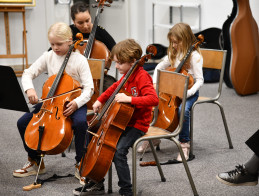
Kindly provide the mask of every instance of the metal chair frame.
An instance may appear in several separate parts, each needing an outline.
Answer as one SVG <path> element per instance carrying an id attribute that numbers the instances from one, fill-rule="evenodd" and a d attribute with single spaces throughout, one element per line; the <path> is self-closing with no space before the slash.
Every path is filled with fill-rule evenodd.
<path id="1" fill-rule="evenodd" d="M 226 119 L 223 107 L 218 100 L 220 98 L 222 90 L 223 79 L 224 75 L 225 66 L 227 51 L 225 50 L 205 49 L 200 49 L 203 56 L 203 67 L 205 68 L 218 69 L 222 72 L 220 72 L 220 76 L 218 88 L 218 91 L 215 97 L 202 97 L 200 96 L 197 101 L 193 104 L 190 114 L 190 140 L 191 138 L 190 145 L 190 153 L 192 156 L 193 152 L 193 129 L 194 113 L 194 109 L 197 104 L 208 103 L 216 104 L 219 108 L 221 113 L 222 118 L 230 149 L 233 149 L 233 147 Z"/>
<path id="2" fill-rule="evenodd" d="M 157 127 L 153 127 L 157 119 L 158 113 L 158 106 L 155 107 L 154 114 L 154 118 L 148 131 L 147 134 L 136 140 L 132 148 L 132 177 L 133 195 L 136 196 L 137 194 L 137 169 L 136 171 L 137 163 L 137 154 L 136 150 L 139 143 L 143 141 L 149 141 L 151 148 L 162 182 L 165 182 L 166 180 L 164 175 L 157 155 L 152 142 L 153 139 L 169 139 L 175 143 L 179 151 L 182 158 L 184 167 L 192 189 L 195 196 L 198 196 L 198 194 L 191 174 L 186 160 L 183 153 L 180 143 L 175 137 L 179 135 L 183 125 L 184 114 L 184 110 L 187 97 L 187 91 L 188 87 L 189 77 L 181 74 L 164 70 L 158 70 L 158 76 L 156 85 L 156 91 L 159 96 L 159 92 L 162 92 L 173 95 L 178 96 L 182 99 L 182 108 L 180 113 L 179 124 L 174 132 L 170 132 L 166 130 Z M 112 191 L 112 172 L 110 167 L 109 173 L 108 184 L 108 192 L 111 193 Z"/>

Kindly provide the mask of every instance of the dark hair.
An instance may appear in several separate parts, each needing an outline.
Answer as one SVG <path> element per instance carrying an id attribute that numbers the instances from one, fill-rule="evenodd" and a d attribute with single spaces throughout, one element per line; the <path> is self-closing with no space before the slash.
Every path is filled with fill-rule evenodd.
<path id="1" fill-rule="evenodd" d="M 90 12 L 89 5 L 81 1 L 79 1 L 72 5 L 71 10 L 71 16 L 72 20 L 75 20 L 75 15 L 79 13 L 80 12 L 84 12 L 88 11 L 90 15 Z"/>

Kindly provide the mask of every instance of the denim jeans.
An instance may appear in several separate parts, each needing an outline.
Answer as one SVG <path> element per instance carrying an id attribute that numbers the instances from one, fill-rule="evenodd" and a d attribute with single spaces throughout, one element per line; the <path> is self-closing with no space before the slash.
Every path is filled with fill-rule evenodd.
<path id="1" fill-rule="evenodd" d="M 117 173 L 119 180 L 118 184 L 120 188 L 119 193 L 122 195 L 132 195 L 132 185 L 131 180 L 130 171 L 127 160 L 127 155 L 129 151 L 129 148 L 133 146 L 134 142 L 139 138 L 145 134 L 141 131 L 133 127 L 127 127 L 125 131 L 122 134 L 117 144 L 117 151 L 115 152 L 114 159 L 113 159 Z"/>
<path id="2" fill-rule="evenodd" d="M 198 99 L 199 95 L 199 91 L 197 91 L 193 96 L 189 97 L 186 101 L 184 116 L 183 126 L 181 131 L 179 135 L 179 141 L 183 143 L 189 142 L 190 140 L 189 134 L 190 132 L 190 111 L 195 101 Z M 178 115 L 180 118 L 180 112 L 182 107 L 182 103 L 179 108 Z"/>
<path id="3" fill-rule="evenodd" d="M 86 120 L 87 107 L 88 106 L 84 105 L 74 112 L 70 117 L 73 123 L 72 124 L 72 129 L 74 130 L 75 140 L 76 156 L 75 158 L 77 162 L 81 162 L 80 161 L 83 155 L 83 151 L 86 131 L 88 126 Z M 26 128 L 33 116 L 33 113 L 38 113 L 42 105 L 42 103 L 41 103 L 34 106 L 34 111 L 30 113 L 26 113 L 18 120 L 17 125 L 20 134 L 23 142 L 24 147 L 28 154 L 28 156 L 34 160 L 39 161 L 40 157 L 38 152 L 29 148 L 26 144 L 25 141 L 24 136 L 26 129 Z M 39 138 L 34 138 L 37 139 Z"/>

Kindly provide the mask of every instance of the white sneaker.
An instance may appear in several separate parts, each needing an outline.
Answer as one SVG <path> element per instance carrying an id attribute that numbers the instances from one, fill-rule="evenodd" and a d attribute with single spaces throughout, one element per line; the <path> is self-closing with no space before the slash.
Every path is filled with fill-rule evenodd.
<path id="1" fill-rule="evenodd" d="M 79 165 L 77 164 L 75 165 L 76 169 L 75 172 L 75 176 L 78 180 L 79 178 L 79 181 L 81 185 L 85 185 L 85 177 L 81 177 L 79 171 Z"/>
<path id="2" fill-rule="evenodd" d="M 38 170 L 38 166 L 36 162 L 29 158 L 25 165 L 20 169 L 18 169 L 13 172 L 13 176 L 16 177 L 25 177 L 33 175 L 36 175 Z M 45 166 L 43 161 L 42 159 L 41 169 L 39 170 L 39 174 L 43 174 L 46 173 L 45 168 Z"/>
<path id="3" fill-rule="evenodd" d="M 186 142 L 188 143 L 180 143 L 186 160 L 186 162 L 189 158 L 190 146 L 190 142 Z M 182 159 L 180 154 L 179 152 L 176 160 L 178 160 L 176 161 L 182 162 Z"/>
<path id="4" fill-rule="evenodd" d="M 148 141 L 146 141 L 142 142 L 142 143 L 137 150 L 138 153 L 143 153 L 144 151 L 146 152 L 151 149 Z M 161 140 L 159 139 L 155 139 L 153 140 L 152 141 L 155 148 L 156 146 L 156 150 L 160 150 L 160 146 Z"/>

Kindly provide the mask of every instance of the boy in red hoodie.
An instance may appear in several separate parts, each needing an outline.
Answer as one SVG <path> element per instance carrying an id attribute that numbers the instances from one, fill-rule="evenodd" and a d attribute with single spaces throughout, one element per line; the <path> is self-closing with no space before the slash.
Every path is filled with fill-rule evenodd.
<path id="1" fill-rule="evenodd" d="M 148 131 L 149 125 L 151 121 L 151 115 L 152 107 L 158 105 L 159 101 L 155 90 L 153 86 L 152 78 L 150 76 L 142 67 L 138 67 L 130 77 L 123 88 L 133 96 L 128 96 L 123 93 L 118 93 L 115 97 L 115 101 L 123 103 L 129 103 L 135 106 L 135 109 L 126 129 L 122 134 L 117 144 L 117 150 L 113 159 L 119 180 L 118 184 L 120 188 L 119 193 L 126 196 L 133 196 L 130 172 L 127 160 L 127 155 L 134 142 Z M 111 58 L 116 62 L 115 66 L 121 74 L 124 74 L 121 79 L 108 88 L 97 100 L 93 105 L 94 112 L 99 112 L 102 106 L 112 94 L 123 79 L 127 73 L 137 60 L 141 58 L 142 50 L 139 44 L 132 39 L 127 39 L 116 44 L 111 51 Z M 104 186 L 103 181 L 96 184 L 90 183 L 83 188 L 79 187 L 72 192 L 76 195 L 90 195 L 103 192 L 104 194 Z"/>

